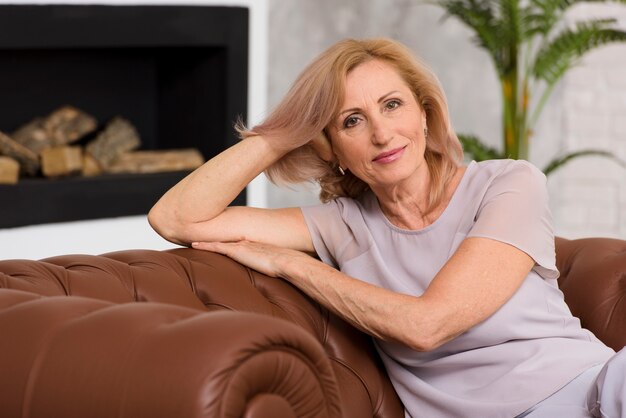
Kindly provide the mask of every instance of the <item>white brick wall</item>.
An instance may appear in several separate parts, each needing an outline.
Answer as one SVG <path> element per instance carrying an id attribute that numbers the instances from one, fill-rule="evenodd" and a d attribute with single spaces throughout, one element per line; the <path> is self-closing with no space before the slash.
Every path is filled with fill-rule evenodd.
<path id="1" fill-rule="evenodd" d="M 608 150 L 626 161 L 626 44 L 613 44 L 599 48 L 585 55 L 579 65 L 566 74 L 557 101 L 562 108 L 561 132 L 561 149 L 568 152 L 589 148 Z M 626 170 L 608 159 L 597 157 L 584 157 L 573 161 L 550 177 L 549 182 L 556 229 L 559 235 L 572 238 L 590 236 L 602 236 L 626 238 Z M 615 17 L 618 21 L 616 26 L 626 31 L 626 7 L 613 4 L 609 5 L 588 4 L 576 7 L 568 16 L 568 22 L 595 17 Z"/>

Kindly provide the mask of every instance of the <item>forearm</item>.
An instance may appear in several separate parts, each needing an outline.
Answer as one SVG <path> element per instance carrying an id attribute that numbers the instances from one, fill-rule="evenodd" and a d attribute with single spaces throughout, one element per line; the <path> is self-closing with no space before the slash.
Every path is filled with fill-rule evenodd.
<path id="1" fill-rule="evenodd" d="M 288 258 L 280 263 L 279 274 L 303 290 L 317 301 L 365 332 L 384 340 L 398 341 L 419 351 L 429 351 L 451 340 L 486 320 L 501 308 L 514 295 L 528 275 L 535 262 L 529 255 L 511 245 L 486 238 L 470 238 L 463 241 L 455 253 L 432 280 L 424 293 L 416 297 L 376 287 L 352 278 L 312 258 L 296 258 L 293 262 Z"/>
<path id="2" fill-rule="evenodd" d="M 458 330 L 449 334 L 449 327 L 454 317 L 448 303 L 438 304 L 431 299 L 403 294 L 373 285 L 351 277 L 302 252 L 267 244 L 248 241 L 228 242 L 213 242 L 194 242 L 194 248 L 216 252 L 227 256 L 246 266 L 270 276 L 283 278 L 293 284 L 319 303 L 364 332 L 382 340 L 399 342 L 419 351 L 428 351 L 458 335 Z"/>
<path id="3" fill-rule="evenodd" d="M 433 348 L 433 338 L 437 338 L 432 328 L 437 327 L 437 317 L 435 313 L 430 313 L 426 303 L 418 297 L 402 294 L 378 287 L 346 275 L 312 258 L 299 258 L 296 260 L 285 262 L 281 270 L 281 276 L 295 285 L 316 301 L 364 332 L 381 340 L 398 342 L 420 351 L 427 351 Z"/>
<path id="4" fill-rule="evenodd" d="M 269 166 L 283 156 L 285 152 L 272 147 L 263 137 L 253 136 L 243 140 L 214 157 L 182 180 L 161 197 L 152 209 L 149 216 L 150 222 L 162 236 L 164 229 L 211 220 L 222 212 L 249 183 Z"/>

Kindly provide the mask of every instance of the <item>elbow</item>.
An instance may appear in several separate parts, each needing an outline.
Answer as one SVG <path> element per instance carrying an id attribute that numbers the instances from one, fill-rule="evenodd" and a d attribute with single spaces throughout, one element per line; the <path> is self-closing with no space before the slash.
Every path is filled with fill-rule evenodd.
<path id="1" fill-rule="evenodd" d="M 420 352 L 429 352 L 434 350 L 443 344 L 437 340 L 429 336 L 424 335 L 417 337 L 414 336 L 407 341 L 407 345 L 413 350 Z"/>
<path id="2" fill-rule="evenodd" d="M 458 334 L 452 334 L 443 326 L 430 327 L 426 326 L 427 327 L 421 327 L 419 330 L 413 329 L 410 336 L 406 336 L 405 340 L 407 345 L 413 350 L 421 352 L 430 352 L 440 347 L 455 338 Z"/>
<path id="3" fill-rule="evenodd" d="M 166 213 L 156 205 L 151 208 L 148 214 L 147 219 L 149 224 L 157 234 L 166 240 L 173 243 L 181 245 L 189 245 L 190 243 L 182 239 L 181 228 L 175 221 L 168 217 Z"/>
<path id="4" fill-rule="evenodd" d="M 149 224 L 156 233 L 163 237 L 163 227 L 161 218 L 161 214 L 159 212 L 156 208 L 156 206 L 153 206 L 148 213 L 147 218 Z"/>
<path id="5" fill-rule="evenodd" d="M 468 329 L 466 321 L 460 320 L 463 316 L 454 308 L 452 304 L 446 303 L 442 305 L 439 301 L 432 302 L 422 294 L 416 303 L 411 305 L 412 309 L 405 315 L 405 319 L 402 336 L 406 344 L 413 350 L 421 352 L 429 352 L 437 349 L 460 335 Z"/>

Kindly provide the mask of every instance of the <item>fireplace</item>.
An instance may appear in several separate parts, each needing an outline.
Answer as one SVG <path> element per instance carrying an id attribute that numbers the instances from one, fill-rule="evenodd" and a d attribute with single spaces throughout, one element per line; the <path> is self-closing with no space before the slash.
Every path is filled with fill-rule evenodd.
<path id="1" fill-rule="evenodd" d="M 132 121 L 142 140 L 141 148 L 147 150 L 197 148 L 207 160 L 236 141 L 233 125 L 238 118 L 246 120 L 248 63 L 248 8 L 235 7 L 195 6 L 10 5 L 0 5 L 0 132 L 10 132 L 34 117 L 46 115 L 60 106 L 72 105 L 91 114 L 102 124 L 118 115 Z M 55 222 L 144 214 L 160 196 L 188 172 L 168 172 L 153 174 L 112 174 L 93 177 L 23 178 L 15 185 L 0 185 L 0 228 Z M 245 192 L 233 203 L 245 205 Z"/>

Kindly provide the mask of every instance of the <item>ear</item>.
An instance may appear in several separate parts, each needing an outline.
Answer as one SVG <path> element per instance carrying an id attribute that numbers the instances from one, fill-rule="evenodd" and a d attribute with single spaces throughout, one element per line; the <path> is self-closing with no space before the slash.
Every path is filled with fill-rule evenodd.
<path id="1" fill-rule="evenodd" d="M 313 139 L 310 143 L 320 158 L 328 162 L 332 162 L 337 160 L 333 152 L 331 143 L 330 142 L 324 131 L 322 131 L 317 137 Z"/>

